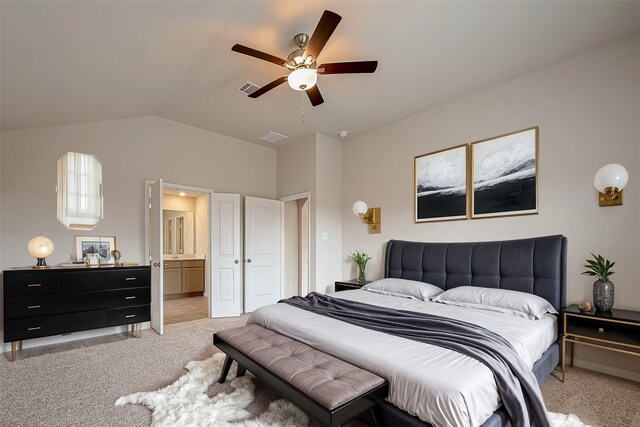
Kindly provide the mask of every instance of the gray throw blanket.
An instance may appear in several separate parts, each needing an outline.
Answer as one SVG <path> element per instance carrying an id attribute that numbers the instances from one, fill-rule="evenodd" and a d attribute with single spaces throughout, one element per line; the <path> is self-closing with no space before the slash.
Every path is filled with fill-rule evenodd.
<path id="1" fill-rule="evenodd" d="M 280 301 L 301 309 L 332 318 L 361 327 L 453 350 L 477 360 L 487 366 L 493 373 L 501 400 L 513 426 L 531 427 L 548 427 L 552 425 L 547 413 L 537 381 L 532 371 L 519 356 L 511 345 L 501 336 L 485 328 L 462 321 L 434 315 L 394 309 L 331 297 L 314 292 L 304 297 L 294 297 Z"/>

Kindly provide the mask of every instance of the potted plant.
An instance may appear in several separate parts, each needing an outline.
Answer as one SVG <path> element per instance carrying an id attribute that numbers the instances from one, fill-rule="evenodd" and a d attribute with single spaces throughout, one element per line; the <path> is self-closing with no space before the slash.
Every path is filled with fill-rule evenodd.
<path id="1" fill-rule="evenodd" d="M 592 254 L 593 259 L 587 259 L 584 266 L 586 269 L 582 274 L 596 277 L 597 279 L 593 285 L 593 301 L 597 310 L 602 311 L 610 311 L 613 306 L 614 300 L 614 284 L 608 280 L 610 276 L 615 273 L 611 269 L 616 263 L 605 259 L 601 255 L 597 255 Z"/>
<path id="2" fill-rule="evenodd" d="M 367 262 L 372 258 L 365 252 L 363 251 L 356 251 L 358 250 L 348 253 L 348 258 L 356 263 L 358 269 L 357 284 L 365 284 L 365 270 Z"/>

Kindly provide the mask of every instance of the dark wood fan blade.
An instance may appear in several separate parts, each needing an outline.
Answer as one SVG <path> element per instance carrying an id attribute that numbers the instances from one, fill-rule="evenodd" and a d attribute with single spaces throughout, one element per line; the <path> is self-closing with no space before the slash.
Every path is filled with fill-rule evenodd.
<path id="1" fill-rule="evenodd" d="M 317 85 L 314 85 L 313 87 L 307 90 L 306 91 L 307 94 L 311 103 L 314 107 L 319 105 L 323 103 L 324 101 L 322 96 L 319 90 Z"/>
<path id="2" fill-rule="evenodd" d="M 337 74 L 360 73 L 372 73 L 376 71 L 378 63 L 378 61 L 362 61 L 358 62 L 331 63 L 323 64 L 318 67 L 318 74 Z"/>
<path id="3" fill-rule="evenodd" d="M 341 21 L 342 17 L 331 11 L 325 10 L 319 22 L 312 35 L 304 53 L 304 57 L 311 55 L 315 61 L 339 23 Z"/>
<path id="4" fill-rule="evenodd" d="M 284 67 L 287 61 L 269 54 L 238 44 L 236 44 L 232 47 L 232 51 L 233 51 L 250 56 L 279 65 Z"/>
<path id="5" fill-rule="evenodd" d="M 279 78 L 266 85 L 262 87 L 258 90 L 249 95 L 247 96 L 251 98 L 256 98 L 262 95 L 278 86 L 287 81 L 287 77 L 285 76 L 280 78 Z"/>

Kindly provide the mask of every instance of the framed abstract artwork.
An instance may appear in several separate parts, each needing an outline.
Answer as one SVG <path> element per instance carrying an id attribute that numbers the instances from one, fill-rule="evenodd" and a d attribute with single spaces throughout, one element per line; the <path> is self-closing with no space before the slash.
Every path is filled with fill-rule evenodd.
<path id="1" fill-rule="evenodd" d="M 467 219 L 468 215 L 467 191 L 468 183 L 468 145 L 461 145 L 414 157 L 414 188 L 415 192 L 414 203 L 414 222 L 430 222 Z"/>
<path id="2" fill-rule="evenodd" d="M 471 143 L 471 156 L 470 160 L 472 188 L 470 193 L 471 203 L 471 219 L 490 217 L 538 214 L 537 196 L 538 184 L 538 127 L 533 127 L 508 134 Z"/>

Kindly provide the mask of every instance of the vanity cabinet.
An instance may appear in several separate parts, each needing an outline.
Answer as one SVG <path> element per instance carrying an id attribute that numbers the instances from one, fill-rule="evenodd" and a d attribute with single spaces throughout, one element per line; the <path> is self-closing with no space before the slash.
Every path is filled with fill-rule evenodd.
<path id="1" fill-rule="evenodd" d="M 205 268 L 204 264 L 204 260 L 168 260 L 164 262 L 164 295 L 178 297 L 203 293 L 205 280 L 204 272 Z"/>
<path id="2" fill-rule="evenodd" d="M 4 342 L 12 342 L 12 360 L 15 360 L 16 344 L 28 339 L 44 337 L 112 326 L 133 325 L 139 329 L 141 323 L 150 320 L 150 266 L 134 267 L 50 268 L 40 270 L 28 269 L 4 270 Z"/>

